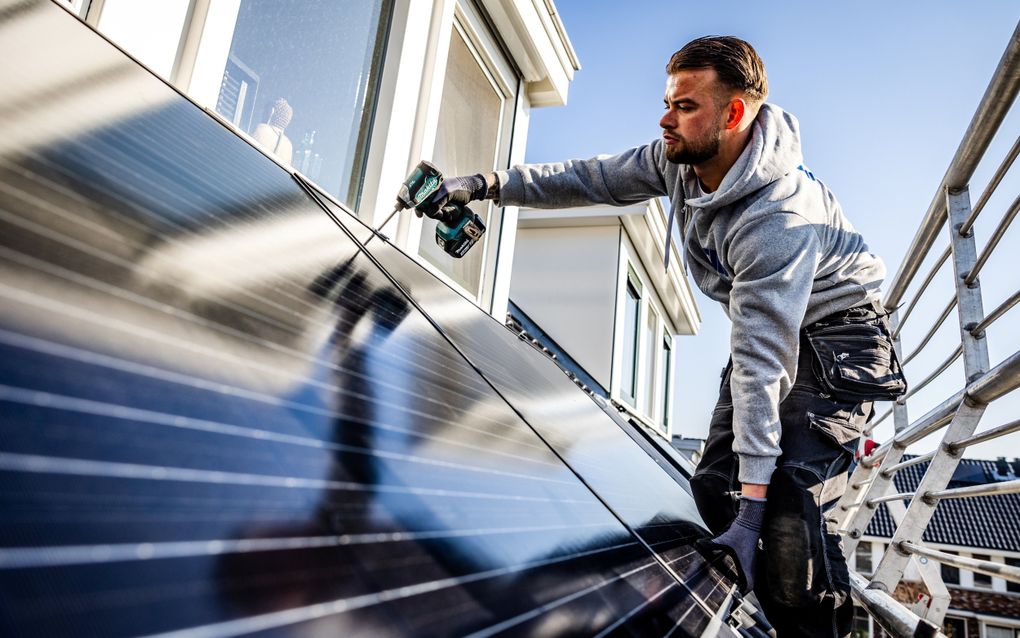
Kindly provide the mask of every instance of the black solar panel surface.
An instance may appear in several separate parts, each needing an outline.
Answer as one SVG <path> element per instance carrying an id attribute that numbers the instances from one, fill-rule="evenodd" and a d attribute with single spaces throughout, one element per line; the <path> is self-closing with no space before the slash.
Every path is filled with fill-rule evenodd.
<path id="1" fill-rule="evenodd" d="M 504 325 L 474 306 L 464 304 L 459 295 L 428 273 L 418 264 L 389 245 L 372 245 L 370 252 L 401 288 L 425 310 L 512 406 L 581 477 L 604 502 L 687 583 L 695 585 L 695 594 L 716 606 L 721 605 L 731 587 L 726 577 L 704 561 L 691 544 L 704 533 L 694 521 L 701 521 L 692 497 L 676 480 L 658 467 L 654 461 L 547 357 L 521 340 Z"/>
<path id="2" fill-rule="evenodd" d="M 0 139 L 0 563 L 0 635 L 277 634 L 376 635 L 701 635 L 728 585 L 689 552 L 697 518 L 686 492 L 669 479 L 550 364 L 399 254 L 373 242 L 388 275 L 281 169 L 51 3 L 0 1 L 0 67 L 8 98 L 10 133 Z M 344 226 L 363 242 L 368 231 L 349 220 Z"/>

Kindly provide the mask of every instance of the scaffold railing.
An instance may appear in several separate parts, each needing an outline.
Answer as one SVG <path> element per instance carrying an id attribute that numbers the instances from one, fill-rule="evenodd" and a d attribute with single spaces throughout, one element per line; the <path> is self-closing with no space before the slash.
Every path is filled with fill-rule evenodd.
<path id="1" fill-rule="evenodd" d="M 1020 492 L 1020 479 L 959 488 L 948 487 L 966 448 L 1020 431 L 1020 419 L 976 432 L 988 405 L 1020 386 L 1020 350 L 992 365 L 989 360 L 987 331 L 1020 302 L 1020 289 L 1011 294 L 986 315 L 980 276 L 1020 210 L 1020 195 L 1013 200 L 991 230 L 984 245 L 979 248 L 974 231 L 975 223 L 1020 154 L 1020 137 L 1014 142 L 972 207 L 969 183 L 1020 92 L 1020 28 L 1018 24 L 900 267 L 890 283 L 884 305 L 891 313 L 895 351 L 907 370 L 912 390 L 868 426 L 867 435 L 892 415 L 895 434 L 859 462 L 835 514 L 845 540 L 844 553 L 850 558 L 882 503 L 906 502 L 905 510 L 889 511 L 897 526 L 888 547 L 870 578 L 854 573 L 852 579 L 855 599 L 888 631 L 896 636 L 937 635 L 951 600 L 938 565 L 943 564 L 1020 583 L 1020 568 L 985 560 L 966 558 L 925 546 L 922 537 L 940 501 Z M 953 293 L 930 327 L 919 329 L 919 344 L 904 358 L 899 341 L 909 318 L 919 319 L 916 307 L 937 277 L 946 275 L 945 263 L 952 262 Z M 908 401 L 943 375 L 962 357 L 965 377 L 958 391 L 912 422 L 908 416 Z M 917 355 L 930 346 L 936 333 L 955 310 L 959 325 L 959 340 L 944 360 L 929 371 L 916 370 Z M 914 559 L 918 571 L 931 599 L 917 617 L 891 596 Z M 913 492 L 897 493 L 893 480 L 900 470 L 927 462 L 928 466 Z M 938 432 L 943 433 L 936 449 L 904 459 L 909 447 Z M 948 247 L 934 248 L 940 233 L 946 232 Z M 991 268 L 986 274 L 1004 275 L 1016 283 L 1015 273 L 995 273 Z M 919 278 L 922 266 L 931 260 L 930 268 Z M 912 298 L 903 301 L 916 280 Z"/>

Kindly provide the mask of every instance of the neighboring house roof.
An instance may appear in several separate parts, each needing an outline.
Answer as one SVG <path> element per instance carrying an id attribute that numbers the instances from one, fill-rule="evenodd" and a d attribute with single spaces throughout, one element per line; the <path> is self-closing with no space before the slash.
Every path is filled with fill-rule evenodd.
<path id="1" fill-rule="evenodd" d="M 942 500 L 936 508 L 931 522 L 923 535 L 924 542 L 1019 552 L 1020 545 L 1020 493 L 967 498 Z M 1016 465 L 992 460 L 962 459 L 949 488 L 1015 479 Z M 930 463 L 924 463 L 901 469 L 894 478 L 896 492 L 903 493 L 914 492 Z M 884 503 L 879 508 L 867 530 L 867 535 L 891 538 L 896 527 Z M 904 461 L 915 455 L 904 455 Z"/>

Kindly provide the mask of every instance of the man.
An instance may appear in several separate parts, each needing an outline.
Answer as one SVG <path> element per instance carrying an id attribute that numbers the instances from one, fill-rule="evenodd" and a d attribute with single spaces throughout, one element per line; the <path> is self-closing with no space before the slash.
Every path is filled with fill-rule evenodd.
<path id="1" fill-rule="evenodd" d="M 834 525 L 825 515 L 845 489 L 847 470 L 873 399 L 894 396 L 903 389 L 878 298 L 885 269 L 844 216 L 833 194 L 803 166 L 797 119 L 766 102 L 767 80 L 763 63 L 750 44 L 734 37 L 706 37 L 689 42 L 668 61 L 662 138 L 611 158 L 517 167 L 509 171 L 449 179 L 431 202 L 433 215 L 441 217 L 445 204 L 493 197 L 503 204 L 550 208 L 598 204 L 625 205 L 667 195 L 680 221 L 687 272 L 706 295 L 722 303 L 732 323 L 731 351 L 703 458 L 691 483 L 699 510 L 715 537 L 707 546 L 725 551 L 737 561 L 742 589 L 755 589 L 779 636 L 849 636 L 852 614 L 848 574 Z M 759 536 L 763 539 L 763 560 L 757 560 Z"/>

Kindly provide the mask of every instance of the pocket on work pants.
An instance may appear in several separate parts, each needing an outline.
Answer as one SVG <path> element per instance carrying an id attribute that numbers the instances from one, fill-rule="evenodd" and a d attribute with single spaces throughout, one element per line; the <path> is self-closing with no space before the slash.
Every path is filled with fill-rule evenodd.
<path id="1" fill-rule="evenodd" d="M 842 324 L 820 327 L 809 327 L 805 330 L 812 355 L 812 368 L 820 384 L 829 395 L 838 401 L 851 402 L 894 400 L 906 393 L 907 384 L 893 346 L 891 337 L 881 320 L 876 322 Z"/>
<path id="2" fill-rule="evenodd" d="M 826 521 L 826 512 L 833 507 L 846 488 L 847 473 L 864 423 L 864 415 L 861 403 L 836 401 L 823 395 L 813 386 L 795 386 L 780 408 L 783 431 L 781 446 L 783 452 L 769 486 L 767 513 L 763 534 L 766 549 L 765 568 L 771 598 L 787 608 L 810 608 L 828 601 L 837 606 L 843 603 L 849 594 L 849 578 L 836 529 Z"/>

